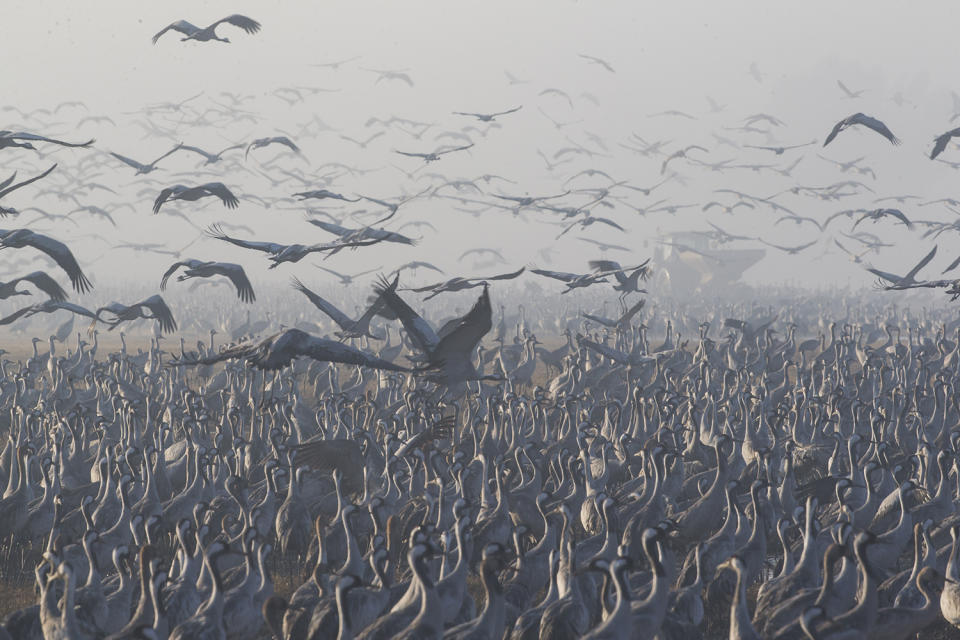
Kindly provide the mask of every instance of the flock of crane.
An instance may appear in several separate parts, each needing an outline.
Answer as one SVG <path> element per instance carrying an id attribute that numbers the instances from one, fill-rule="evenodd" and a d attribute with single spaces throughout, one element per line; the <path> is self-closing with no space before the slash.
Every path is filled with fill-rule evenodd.
<path id="1" fill-rule="evenodd" d="M 891 245 L 860 227 L 863 222 L 925 228 L 924 238 L 960 230 L 960 223 L 919 219 L 878 203 L 917 199 L 894 195 L 820 219 L 800 216 L 780 200 L 784 193 L 830 204 L 874 189 L 857 179 L 760 197 L 726 187 L 702 207 L 650 195 L 693 178 L 677 170 L 764 171 L 790 178 L 803 154 L 786 166 L 715 162 L 708 147 L 632 136 L 617 143 L 651 168 L 659 183 L 644 188 L 597 168 L 611 149 L 604 139 L 549 116 L 541 101 L 574 102 L 562 89 L 543 88 L 537 108 L 571 146 L 541 157 L 559 192 L 536 196 L 504 192 L 514 181 L 490 173 L 471 179 L 419 171 L 483 149 L 484 140 L 531 110 L 520 106 L 493 113 L 453 112 L 475 124 L 436 135 L 455 143 L 429 151 L 377 150 L 421 161 L 397 197 L 350 194 L 342 184 L 365 169 L 335 163 L 304 170 L 303 142 L 331 131 L 314 117 L 293 133 L 235 142 L 215 153 L 179 141 L 199 129 L 259 117 L 248 96 L 225 93 L 194 109 L 198 97 L 144 108 L 135 123 L 171 149 L 148 164 L 40 129 L 81 102 L 19 113 L 20 125 L 0 132 L 0 155 L 22 170 L 31 154 L 58 153 L 59 162 L 18 182 L 16 172 L 0 184 L 3 218 L 40 214 L 21 228 L 0 231 L 0 249 L 34 249 L 49 267 L 0 282 L 0 300 L 45 296 L 0 318 L 0 325 L 52 334 L 34 339 L 32 356 L 0 360 L 0 639 L 57 639 L 579 638 L 888 639 L 956 636 L 960 623 L 960 316 L 948 303 L 896 306 L 875 290 L 844 297 L 766 290 L 767 306 L 723 290 L 684 299 L 655 290 L 659 264 L 647 257 L 616 261 L 606 254 L 640 251 L 582 235 L 595 224 L 626 234 L 623 207 L 647 217 L 694 207 L 736 216 L 758 208 L 822 232 L 843 217 L 856 253 L 834 236 L 790 247 L 727 232 L 711 220 L 705 235 L 716 244 L 761 242 L 795 256 L 820 243 L 839 248 L 857 263 Z M 254 292 L 258 276 L 313 256 L 374 255 L 386 244 L 416 254 L 417 238 L 400 233 L 406 227 L 436 229 L 416 208 L 432 201 L 475 215 L 539 215 L 580 240 L 587 270 L 580 274 L 516 264 L 489 276 L 451 276 L 424 259 L 347 274 L 326 266 L 291 278 L 292 289 Z M 119 196 L 108 179 L 129 167 L 155 215 L 180 218 L 197 232 L 186 248 L 124 240 L 112 247 L 173 258 L 158 288 L 190 280 L 208 285 L 179 306 L 154 293 L 134 304 L 77 305 L 57 276 L 79 295 L 97 295 L 82 261 L 64 242 L 83 213 L 121 230 L 138 224 L 118 217 L 126 202 L 91 204 L 95 190 Z M 332 236 L 306 245 L 253 240 L 254 230 L 232 221 L 251 205 L 309 212 L 307 223 Z M 739 141 L 714 132 L 718 144 L 791 156 L 814 143 L 782 145 L 774 134 L 785 123 L 766 113 L 744 118 Z M 903 276 L 865 264 L 885 290 L 939 289 L 960 298 L 960 280 L 918 278 L 936 256 L 936 245 Z M 173 30 L 185 41 L 230 43 L 217 28 L 259 33 L 260 22 L 233 14 L 202 29 L 181 19 L 156 33 L 153 44 Z M 420 140 L 437 125 L 395 116 L 369 119 L 367 139 L 339 136 L 363 151 L 382 137 Z M 250 279 L 247 265 L 186 257 L 197 242 L 233 251 L 241 261 L 259 251 L 270 264 Z M 900 143 L 884 122 L 858 112 L 833 126 L 822 146 L 855 125 Z M 201 159 L 188 185 L 153 179 L 174 156 Z M 212 307 L 234 308 L 237 299 L 247 309 L 267 300 L 268 320 L 240 322 Z M 242 174 L 265 178 L 285 195 L 257 196 L 236 186 Z M 320 89 L 284 86 L 272 94 L 290 104 L 308 103 Z M 363 69 L 382 83 L 416 84 L 409 70 Z M 472 248 L 460 255 L 490 260 L 478 270 L 508 263 L 498 248 Z M 844 173 L 873 174 L 861 158 L 842 162 L 820 156 Z M 139 326 L 149 328 L 149 347 L 133 352 L 125 338 Z M 956 128 L 936 138 L 930 159 L 949 153 Z M 119 349 L 105 353 L 98 336 L 122 326 Z M 400 284 L 425 269 L 445 279 L 408 288 Z M 73 127 L 116 125 L 109 115 L 83 115 Z M 595 73 L 617 74 L 611 62 L 581 53 Z M 681 242 L 664 240 L 680 254 L 723 260 Z M 200 227 L 193 221 L 211 206 L 229 218 Z M 55 214 L 43 197 L 75 201 L 76 210 Z M 464 312 L 449 301 L 470 288 L 473 304 Z M 534 284 L 528 273 L 563 284 L 548 291 Z M 209 338 L 187 348 L 184 328 Z M 355 59 L 317 65 L 338 74 Z M 685 111 L 666 111 L 651 118 L 692 119 Z M 867 100 L 838 81 L 844 100 Z M 179 352 L 164 342 L 180 331 Z M 507 72 L 509 87 L 529 83 Z M 22 258 L 3 267 L 25 272 Z M 711 114 L 727 110 L 709 97 Z M 338 286 L 307 287 L 316 278 Z"/>

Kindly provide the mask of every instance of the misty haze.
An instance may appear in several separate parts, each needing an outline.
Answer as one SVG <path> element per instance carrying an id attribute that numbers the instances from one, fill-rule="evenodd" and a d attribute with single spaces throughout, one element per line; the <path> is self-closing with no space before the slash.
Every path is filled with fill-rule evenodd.
<path id="1" fill-rule="evenodd" d="M 960 117 L 951 2 L 622 2 L 253 1 L 161 2 L 5 0 L 0 33 L 4 98 L 0 101 L 0 634 L 0 639 L 540 639 L 567 638 L 896 639 L 960 637 L 960 247 L 952 242 L 960 231 Z"/>

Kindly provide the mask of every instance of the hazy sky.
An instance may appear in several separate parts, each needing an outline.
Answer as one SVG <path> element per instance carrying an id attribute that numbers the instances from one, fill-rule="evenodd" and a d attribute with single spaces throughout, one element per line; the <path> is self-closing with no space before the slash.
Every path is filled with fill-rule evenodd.
<path id="1" fill-rule="evenodd" d="M 725 187 L 765 196 L 799 185 L 821 186 L 847 179 L 863 180 L 873 191 L 831 203 L 785 193 L 776 202 L 819 220 L 838 210 L 871 206 L 873 198 L 910 192 L 928 199 L 954 196 L 955 170 L 927 159 L 934 136 L 950 128 L 955 55 L 951 2 L 518 2 L 296 2 L 284 1 L 186 2 L 5 0 L 0 35 L 4 105 L 26 110 L 83 100 L 92 114 L 112 116 L 118 126 L 90 124 L 75 132 L 72 124 L 86 113 L 64 108 L 43 132 L 11 111 L 0 112 L 0 124 L 73 138 L 97 137 L 96 147 L 148 161 L 180 140 L 210 149 L 284 131 L 294 133 L 315 115 L 335 130 L 298 138 L 304 159 L 284 159 L 277 165 L 322 174 L 325 162 L 343 162 L 378 172 L 336 178 L 331 190 L 389 198 L 430 185 L 405 176 L 420 165 L 393 150 L 429 151 L 446 142 L 432 136 L 473 124 L 451 110 L 490 112 L 524 105 L 470 149 L 419 170 L 457 178 L 496 172 L 518 183 L 489 186 L 490 193 L 544 195 L 560 192 L 564 178 L 589 167 L 644 187 L 659 182 L 662 157 L 644 158 L 617 146 L 633 135 L 668 142 L 667 151 L 698 143 L 710 149 L 706 159 L 784 165 L 804 156 L 792 177 L 742 170 L 719 173 L 679 160 L 670 165 L 680 176 L 649 196 L 627 191 L 615 209 L 597 208 L 593 212 L 619 222 L 627 233 L 599 225 L 555 239 L 562 228 L 548 214 L 491 212 L 476 218 L 453 209 L 454 201 L 415 201 L 390 226 L 428 219 L 439 231 L 407 229 L 404 233 L 423 237 L 418 247 L 380 247 L 337 256 L 325 263 L 344 272 L 426 258 L 447 267 L 449 275 L 471 275 L 473 262 L 455 263 L 460 251 L 481 245 L 501 248 L 511 267 L 544 262 L 536 251 L 552 245 L 555 268 L 583 271 L 596 253 L 576 235 L 637 247 L 637 259 L 651 254 L 650 240 L 669 230 L 707 228 L 706 221 L 788 246 L 819 239 L 818 246 L 791 258 L 769 249 L 767 259 L 747 274 L 750 280 L 863 286 L 874 279 L 834 249 L 831 239 L 851 226 L 845 219 L 822 234 L 809 225 L 773 224 L 780 215 L 771 210 L 739 211 L 733 216 L 699 209 Z M 90 217 L 79 218 L 85 228 L 37 225 L 69 243 L 97 281 L 116 277 L 158 280 L 170 257 L 107 252 L 104 244 L 74 236 L 93 231 L 114 240 L 166 241 L 177 249 L 199 234 L 181 221 L 148 212 L 158 188 L 111 159 L 98 181 L 114 187 L 119 196 L 89 195 L 90 204 L 134 203 L 136 210 L 117 210 L 118 229 Z M 267 209 L 245 200 L 238 212 L 227 212 L 218 204 L 177 206 L 202 228 L 220 220 L 250 225 L 257 239 L 291 243 L 327 240 L 329 236 L 303 222 L 303 208 L 281 203 Z M 186 99 L 202 90 L 205 96 L 191 104 L 203 109 L 223 91 L 256 96 L 245 105 L 262 120 L 207 127 L 167 113 L 153 118 L 176 131 L 170 138 L 149 137 L 134 122 L 144 104 Z M 219 30 L 232 44 L 182 42 L 172 31 L 152 46 L 151 35 L 181 17 L 201 26 L 231 13 L 244 13 L 263 23 L 262 32 L 251 36 L 226 24 Z M 868 260 L 891 271 L 904 270 L 932 246 L 921 234 L 884 221 L 864 227 L 898 246 Z M 224 259 L 245 264 L 253 279 L 317 272 L 305 262 L 267 273 L 264 257 L 202 238 L 183 257 Z M 437 124 L 420 140 L 392 131 L 363 151 L 339 138 L 337 132 L 363 140 L 378 129 L 363 126 L 368 118 L 394 115 Z M 881 118 L 904 143 L 896 148 L 869 131 L 847 131 L 825 150 L 819 146 L 834 123 L 857 110 Z M 47 149 L 49 158 L 23 151 L 1 151 L 5 172 L 37 170 L 57 160 L 65 171 L 93 150 Z M 255 173 L 228 171 L 218 178 L 239 192 L 270 198 L 286 196 L 304 186 L 293 181 L 276 187 Z M 190 177 L 197 158 L 177 155 L 148 177 L 170 184 L 208 181 Z M 727 130 L 755 112 L 771 113 L 787 123 L 766 137 Z M 571 141 L 603 154 L 593 158 L 579 156 L 550 175 L 536 150 L 551 156 Z M 713 131 L 752 145 L 818 143 L 779 157 L 760 150 L 723 148 L 710 135 Z M 333 88 L 292 107 L 273 94 L 284 86 Z M 877 177 L 844 174 L 815 154 L 841 161 L 863 156 Z M 698 204 L 674 214 L 637 215 L 628 205 L 642 206 L 663 198 L 674 204 Z M 62 213 L 76 206 L 49 196 L 35 203 L 25 191 L 4 202 L 22 209 L 34 203 Z M 955 216 L 941 206 L 901 205 L 910 218 L 948 220 Z M 416 85 L 381 81 L 361 68 L 407 69 Z M 578 57 L 581 52 L 605 59 L 617 70 L 613 74 Z M 278 152 L 274 149 L 253 152 L 245 166 L 252 169 Z M 649 116 L 666 109 L 683 110 L 698 120 Z M 336 71 L 310 65 L 361 56 Z M 864 93 L 858 100 L 844 99 L 836 80 Z M 936 268 L 954 259 L 943 235 Z M 539 92 L 547 88 L 564 89 L 575 105 Z M 606 180 L 583 178 L 574 187 L 605 187 Z M 724 111 L 711 115 L 705 95 L 726 106 Z M 765 75 L 760 84 L 747 73 L 752 62 Z M 504 70 L 529 83 L 509 85 Z M 589 141 L 592 134 L 606 142 L 607 153 Z M 356 209 L 327 207 L 338 218 Z M 557 121 L 574 123 L 559 130 L 539 110 Z M 960 151 L 949 149 L 943 157 L 960 161 Z M 588 199 L 581 195 L 565 202 L 578 206 Z"/>

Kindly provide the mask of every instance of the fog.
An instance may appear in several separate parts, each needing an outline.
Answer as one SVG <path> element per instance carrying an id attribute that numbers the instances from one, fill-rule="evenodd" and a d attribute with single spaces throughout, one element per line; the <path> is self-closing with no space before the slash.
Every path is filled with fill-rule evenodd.
<path id="1" fill-rule="evenodd" d="M 39 146 L 40 152 L 6 148 L 3 167 L 26 176 L 59 162 L 49 181 L 9 196 L 4 205 L 65 214 L 79 205 L 39 190 L 65 188 L 78 162 L 102 163 L 95 181 L 117 191 L 87 190 L 77 200 L 111 210 L 118 225 L 81 213 L 70 214 L 80 226 L 41 220 L 31 227 L 68 242 L 97 285 L 135 280 L 151 291 L 171 257 L 110 249 L 118 242 L 161 242 L 189 257 L 240 262 L 255 280 L 275 282 L 297 273 L 317 279 L 311 263 L 349 272 L 427 259 L 454 275 L 481 275 L 486 262 L 456 261 L 462 250 L 495 247 L 508 259 L 493 272 L 533 265 L 577 272 L 599 254 L 579 237 L 630 246 L 634 253 L 613 255 L 625 263 L 648 258 L 661 234 L 679 230 L 709 230 L 708 223 L 790 247 L 815 240 L 818 244 L 792 257 L 774 248 L 744 275 L 746 281 L 865 288 L 876 278 L 842 254 L 832 241 L 853 224 L 843 217 L 822 233 L 810 224 L 776 223 L 783 213 L 764 206 L 727 213 L 700 210 L 710 200 L 732 203 L 712 191 L 723 187 L 766 198 L 798 185 L 819 187 L 850 179 L 864 181 L 842 199 L 826 201 L 811 195 L 783 193 L 775 203 L 820 221 L 842 209 L 875 208 L 874 199 L 910 193 L 924 198 L 898 205 L 910 219 L 951 221 L 955 215 L 941 204 L 919 207 L 919 203 L 952 195 L 953 168 L 927 158 L 933 137 L 952 127 L 950 2 L 913 4 L 856 2 L 772 6 L 759 2 L 600 3 L 256 2 L 83 3 L 6 1 L 0 51 L 4 59 L 2 127 L 76 140 L 96 138 L 92 150 Z M 392 200 L 452 181 L 496 173 L 517 183 L 479 183 L 484 192 L 446 188 L 441 194 L 497 203 L 489 194 L 546 196 L 572 190 L 557 206 L 582 206 L 594 198 L 578 190 L 609 186 L 606 177 L 573 176 L 585 169 L 602 170 L 616 180 L 645 188 L 670 179 L 650 195 L 624 189 L 591 213 L 614 220 L 625 232 L 600 223 L 556 237 L 570 221 L 548 211 L 487 209 L 473 217 L 447 197 L 424 197 L 408 203 L 386 228 L 424 220 L 437 228 L 406 227 L 418 246 L 379 245 L 268 270 L 262 256 L 202 236 L 198 231 L 219 220 L 249 226 L 256 233 L 231 232 L 232 236 L 285 243 L 331 241 L 334 237 L 304 223 L 304 211 L 289 195 L 309 187 L 278 172 L 292 170 L 319 188 Z M 146 177 L 104 155 L 110 150 L 147 163 L 179 141 L 213 151 L 259 137 L 288 134 L 303 151 L 271 161 L 284 147 L 271 147 L 203 168 L 214 173 L 197 175 L 198 156 L 178 152 Z M 886 219 L 857 227 L 894 245 L 863 259 L 879 268 L 904 271 L 933 245 L 920 226 L 911 231 Z M 215 179 L 241 194 L 241 208 L 229 212 L 214 200 L 168 204 L 197 225 L 149 209 L 161 187 Z M 152 46 L 150 37 L 181 17 L 202 26 L 231 13 L 250 15 L 264 26 L 256 35 L 225 24 L 217 32 L 232 42 L 182 42 L 172 30 Z M 803 158 L 788 178 L 768 168 L 715 171 L 685 159 L 674 159 L 662 177 L 663 155 L 644 156 L 629 150 L 638 137 L 663 144 L 665 154 L 695 143 L 710 150 L 694 158 L 783 168 Z M 458 141 L 435 136 L 480 123 L 452 111 L 497 112 L 519 106 L 521 111 L 497 119 L 496 127 L 468 133 L 475 147 L 426 165 L 394 151 L 427 152 Z M 898 148 L 862 127 L 844 132 L 826 150 L 819 147 L 835 122 L 859 110 L 882 120 L 904 143 Z M 379 209 L 327 200 L 306 203 L 354 227 L 372 222 Z M 764 134 L 729 130 L 757 112 L 771 114 L 785 123 Z M 434 125 L 418 138 L 401 127 L 366 126 L 368 119 L 394 116 Z M 254 115 L 246 120 L 208 113 L 228 103 L 222 92 L 251 97 L 237 108 Z M 816 154 L 842 162 L 860 157 L 875 176 L 840 170 Z M 322 89 L 290 104 L 275 93 L 286 86 Z M 414 83 L 384 80 L 363 69 L 404 69 Z M 797 145 L 816 140 L 814 145 L 776 155 L 743 145 Z M 15 110 L 52 109 L 69 100 L 86 104 L 24 119 Z M 673 213 L 635 211 L 663 199 L 662 205 L 693 205 Z M 149 105 L 187 100 L 203 92 L 178 110 L 143 111 Z M 386 133 L 362 149 L 340 135 L 363 141 L 382 129 Z M 567 161 L 550 172 L 538 152 Z M 594 154 L 553 156 L 572 145 Z M 616 72 L 588 62 L 580 53 L 604 59 Z M 109 122 L 77 123 L 83 116 L 110 116 Z M 932 267 L 944 266 L 955 257 L 944 250 Z M 836 81 L 863 95 L 846 99 Z M 696 118 L 653 115 L 676 109 Z M 327 162 L 370 171 L 354 175 Z M 740 149 L 720 144 L 713 133 L 732 140 Z M 335 69 L 314 65 L 354 59 Z M 706 95 L 725 108 L 712 114 Z M 957 159 L 952 144 L 942 158 Z M 731 246 L 765 248 L 755 241 Z M 525 82 L 511 85 L 505 72 Z"/>
<path id="2" fill-rule="evenodd" d="M 232 0 L 0 0 L 0 639 L 527 638 L 955 638 L 960 625 L 960 251 L 953 240 L 960 231 L 960 87 L 956 86 L 956 1 L 622 1 Z"/>

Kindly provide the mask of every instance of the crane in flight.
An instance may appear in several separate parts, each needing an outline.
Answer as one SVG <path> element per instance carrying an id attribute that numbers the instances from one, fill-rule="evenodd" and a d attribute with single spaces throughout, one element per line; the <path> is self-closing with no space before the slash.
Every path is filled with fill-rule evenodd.
<path id="1" fill-rule="evenodd" d="M 177 330 L 177 324 L 170 309 L 160 295 L 153 295 L 139 302 L 130 305 L 114 302 L 97 309 L 95 313 L 95 319 L 109 325 L 109 330 L 113 331 L 120 323 L 141 319 L 153 319 L 158 322 L 162 333 L 171 333 Z M 107 313 L 106 319 L 100 316 Z"/>
<path id="2" fill-rule="evenodd" d="M 908 272 L 902 276 L 878 269 L 871 266 L 867 267 L 867 271 L 877 276 L 888 284 L 882 284 L 883 288 L 887 290 L 897 290 L 928 286 L 941 286 L 938 284 L 930 284 L 915 280 L 917 275 L 935 256 L 937 251 L 936 244 L 931 251 L 927 254 Z"/>
<path id="3" fill-rule="evenodd" d="M 245 147 L 243 144 L 233 144 L 216 153 L 210 153 L 198 147 L 182 144 L 180 144 L 178 148 L 185 151 L 189 151 L 199 155 L 205 158 L 205 164 L 213 164 L 219 162 L 221 159 L 223 154 L 229 151 Z"/>
<path id="4" fill-rule="evenodd" d="M 631 293 L 646 293 L 646 290 L 640 288 L 638 284 L 641 280 L 645 281 L 651 276 L 651 270 L 649 266 L 650 258 L 635 267 L 622 267 L 618 262 L 611 260 L 597 260 L 589 261 L 588 266 L 592 269 L 605 275 L 612 275 L 618 283 L 613 286 L 614 291 L 619 291 L 621 300 Z"/>
<path id="5" fill-rule="evenodd" d="M 479 286 L 488 286 L 488 281 L 499 280 L 509 280 L 517 278 L 525 271 L 525 267 L 521 267 L 518 271 L 512 272 L 486 277 L 476 277 L 472 278 L 456 277 L 442 282 L 438 282 L 427 286 L 408 289 L 417 293 L 432 292 L 425 299 L 425 301 L 445 292 L 453 292 L 460 291 Z"/>
<path id="6" fill-rule="evenodd" d="M 395 153 L 409 157 L 420 158 L 426 164 L 432 163 L 440 160 L 442 156 L 450 153 L 467 150 L 473 147 L 473 143 L 470 144 L 451 148 L 442 148 L 432 152 L 424 153 L 400 151 L 398 149 Z"/>
<path id="7" fill-rule="evenodd" d="M 342 340 L 354 338 L 368 337 L 377 340 L 383 340 L 385 336 L 381 334 L 376 334 L 371 331 L 370 326 L 372 319 L 384 310 L 384 305 L 379 296 L 357 320 L 353 320 L 331 303 L 305 286 L 298 278 L 294 277 L 292 281 L 293 288 L 305 295 L 311 303 L 335 322 L 341 328 L 334 334 Z"/>
<path id="8" fill-rule="evenodd" d="M 588 63 L 597 65 L 602 67 L 611 73 L 616 73 L 613 67 L 606 61 L 600 58 L 591 55 L 585 54 L 578 54 L 579 57 L 587 61 Z"/>
<path id="9" fill-rule="evenodd" d="M 36 150 L 32 143 L 35 142 L 44 142 L 66 147 L 76 147 L 85 148 L 91 146 L 95 141 L 95 139 L 91 139 L 85 142 L 79 143 L 71 143 L 39 135 L 26 132 L 16 132 L 8 130 L 0 130 L 0 149 L 13 147 L 31 150 Z"/>
<path id="10" fill-rule="evenodd" d="M 301 200 L 314 199 L 334 199 L 352 203 L 359 202 L 362 198 L 351 199 L 346 197 L 341 194 L 330 191 L 326 189 L 319 189 L 295 193 L 291 195 Z"/>
<path id="11" fill-rule="evenodd" d="M 58 266 L 66 272 L 74 289 L 79 293 L 84 293 L 92 289 L 92 284 L 84 274 L 72 252 L 66 245 L 48 236 L 25 229 L 5 230 L 0 229 L 0 249 L 29 247 L 39 250 L 54 260 Z"/>
<path id="12" fill-rule="evenodd" d="M 6 325 L 11 324 L 21 318 L 25 318 L 42 313 L 55 313 L 56 311 L 65 310 L 77 315 L 81 315 L 92 319 L 96 322 L 97 318 L 95 314 L 87 309 L 78 305 L 64 301 L 58 301 L 51 299 L 46 300 L 46 301 L 20 309 L 7 316 L 0 319 L 0 325 Z"/>
<path id="13" fill-rule="evenodd" d="M 567 287 L 561 294 L 567 293 L 577 288 L 584 288 L 602 282 L 607 282 L 606 277 L 607 274 L 603 272 L 596 272 L 585 274 L 578 274 L 540 269 L 532 268 L 531 272 L 536 274 L 565 282 Z"/>
<path id="14" fill-rule="evenodd" d="M 238 297 L 242 302 L 252 303 L 256 298 L 253 288 L 241 265 L 232 263 L 188 259 L 174 263 L 163 275 L 160 285 L 161 291 L 165 290 L 169 277 L 183 266 L 186 270 L 177 277 L 177 281 L 181 282 L 191 278 L 207 278 L 220 275 L 227 277 L 237 290 Z"/>
<path id="15" fill-rule="evenodd" d="M 382 267 L 367 270 L 351 275 L 341 273 L 319 265 L 314 265 L 319 269 L 337 277 L 344 286 L 348 286 L 352 284 L 354 280 L 362 276 L 381 270 Z"/>
<path id="16" fill-rule="evenodd" d="M 48 295 L 50 300 L 57 302 L 62 302 L 67 299 L 67 294 L 63 289 L 53 278 L 43 271 L 35 271 L 28 274 L 13 279 L 6 282 L 0 282 L 0 300 L 5 300 L 13 296 L 22 295 L 28 296 L 33 295 L 28 291 L 17 290 L 17 285 L 22 282 L 29 282 Z"/>
<path id="17" fill-rule="evenodd" d="M 209 237 L 227 242 L 243 248 L 250 249 L 267 253 L 272 264 L 268 268 L 272 269 L 286 262 L 297 262 L 306 256 L 312 253 L 337 250 L 348 247 L 368 246 L 380 242 L 380 240 L 361 241 L 357 240 L 332 243 L 319 243 L 311 245 L 296 244 L 288 245 L 270 242 L 256 241 L 250 241 L 232 237 L 225 234 L 218 225 L 213 225 L 206 232 Z"/>
<path id="18" fill-rule="evenodd" d="M 204 28 L 198 27 L 184 20 L 179 20 L 168 25 L 152 37 L 152 42 L 154 46 L 162 35 L 171 30 L 179 32 L 184 36 L 181 41 L 193 40 L 202 42 L 215 41 L 230 43 L 229 38 L 219 37 L 216 33 L 216 28 L 220 25 L 225 23 L 238 27 L 249 34 L 254 34 L 260 31 L 261 27 L 260 23 L 246 16 L 239 14 L 232 14 L 213 23 Z"/>
<path id="19" fill-rule="evenodd" d="M 148 164 L 143 164 L 130 158 L 111 151 L 110 155 L 136 170 L 135 175 L 144 175 L 150 173 L 158 168 L 157 164 L 164 159 L 183 147 L 183 144 L 178 144 L 168 151 Z"/>
<path id="20" fill-rule="evenodd" d="M 857 227 L 863 220 L 871 219 L 874 223 L 885 217 L 891 217 L 896 219 L 904 224 L 909 229 L 913 229 L 913 224 L 905 215 L 901 210 L 892 208 L 880 208 L 872 210 L 865 210 L 862 215 L 852 226 L 851 231 Z"/>
<path id="21" fill-rule="evenodd" d="M 364 227 L 356 229 L 351 229 L 335 224 L 326 222 L 321 220 L 312 219 L 307 222 L 338 236 L 344 241 L 355 241 L 374 240 L 378 242 L 388 242 L 411 245 L 415 245 L 416 241 L 413 239 L 398 233 L 379 228 Z"/>
<path id="22" fill-rule="evenodd" d="M 946 132 L 935 139 L 935 144 L 930 156 L 931 159 L 936 159 L 946 148 L 952 138 L 956 137 L 960 137 L 960 127 L 959 127 Z"/>
<path id="23" fill-rule="evenodd" d="M 629 308 L 622 307 L 622 312 L 619 318 L 614 319 L 593 315 L 582 311 L 583 317 L 602 325 L 612 329 L 616 329 L 623 332 L 628 329 L 633 318 L 645 305 L 646 300 L 642 298 L 635 304 Z"/>
<path id="24" fill-rule="evenodd" d="M 854 99 L 860 97 L 864 92 L 864 90 L 854 91 L 850 89 L 841 81 L 837 79 L 837 85 L 845 95 L 846 98 L 850 99 Z"/>
<path id="25" fill-rule="evenodd" d="M 395 276 L 392 282 L 382 279 L 375 291 L 394 315 L 399 319 L 413 344 L 426 360 L 427 367 L 437 370 L 427 378 L 446 386 L 445 394 L 456 395 L 465 388 L 466 382 L 484 380 L 503 380 L 499 375 L 480 375 L 473 363 L 473 353 L 480 341 L 492 329 L 492 310 L 489 294 L 489 284 L 484 284 L 483 291 L 474 306 L 462 317 L 450 321 L 437 332 L 396 293 L 400 276 Z"/>
<path id="26" fill-rule="evenodd" d="M 38 175 L 15 184 L 12 182 L 16 178 L 17 172 L 15 172 L 8 178 L 0 183 L 0 199 L 12 192 L 22 187 L 26 186 L 43 178 L 49 174 L 57 167 L 56 163 L 46 171 Z M 15 215 L 19 212 L 12 208 L 5 208 L 0 205 L 0 216 Z"/>
<path id="27" fill-rule="evenodd" d="M 497 117 L 514 113 L 522 109 L 522 105 L 506 111 L 487 114 L 454 111 L 453 114 L 466 116 L 475 118 L 481 122 L 493 122 Z"/>
<path id="28" fill-rule="evenodd" d="M 244 344 L 225 349 L 217 354 L 197 359 L 182 359 L 171 361 L 175 365 L 208 365 L 227 360 L 241 359 L 249 362 L 259 369 L 276 370 L 287 366 L 297 357 L 308 357 L 321 362 L 331 362 L 357 365 L 378 369 L 403 372 L 411 372 L 411 368 L 398 365 L 337 341 L 317 337 L 298 329 L 292 328 L 273 335 L 258 343 L 252 344 Z"/>
<path id="29" fill-rule="evenodd" d="M 863 126 L 881 135 L 895 145 L 899 145 L 900 141 L 884 123 L 877 119 L 858 112 L 842 120 L 836 124 L 828 135 L 823 144 L 824 147 L 834 140 L 839 133 L 852 126 L 857 125 Z"/>
<path id="30" fill-rule="evenodd" d="M 274 144 L 280 144 L 289 148 L 295 153 L 301 153 L 300 149 L 288 136 L 275 136 L 256 139 L 248 144 L 245 151 L 245 158 L 248 157 L 251 150 L 265 147 Z"/>
<path id="31" fill-rule="evenodd" d="M 212 182 L 192 187 L 178 184 L 163 189 L 154 201 L 153 213 L 157 215 L 164 203 L 177 200 L 186 201 L 195 201 L 207 197 L 218 197 L 227 209 L 236 209 L 239 205 L 239 199 L 221 182 Z"/>
<path id="32" fill-rule="evenodd" d="M 804 144 L 781 146 L 743 145 L 743 147 L 770 151 L 777 155 L 782 155 L 785 151 L 802 148 L 815 144 L 816 141 L 812 141 Z"/>

